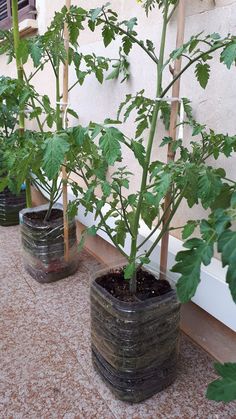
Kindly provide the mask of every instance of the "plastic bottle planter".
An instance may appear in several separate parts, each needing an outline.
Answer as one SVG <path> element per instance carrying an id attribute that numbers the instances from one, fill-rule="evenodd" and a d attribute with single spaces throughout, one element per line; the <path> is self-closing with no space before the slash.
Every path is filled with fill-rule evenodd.
<path id="1" fill-rule="evenodd" d="M 26 198 L 25 191 L 22 190 L 19 195 L 14 195 L 7 189 L 6 189 L 2 192 L 0 192 L 0 225 L 3 226 L 11 226 L 19 224 L 19 213 L 26 205 Z"/>
<path id="2" fill-rule="evenodd" d="M 56 204 L 53 208 L 50 221 L 44 221 L 44 218 L 48 205 L 44 205 L 34 208 L 22 210 L 20 214 L 21 232 L 25 270 L 35 279 L 41 283 L 46 283 L 53 282 L 66 277 L 75 273 L 78 267 L 78 259 L 76 233 L 76 224 L 74 219 L 69 222 L 69 259 L 66 263 L 64 256 L 64 241 L 63 214 L 62 205 Z"/>
<path id="3" fill-rule="evenodd" d="M 122 302 L 114 297 L 93 279 L 91 287 L 91 323 L 92 357 L 95 368 L 112 391 L 120 400 L 132 402 L 140 402 L 169 386 L 176 378 L 178 352 L 180 305 L 174 289 L 160 297 L 155 297 L 145 301 L 133 302 Z"/>

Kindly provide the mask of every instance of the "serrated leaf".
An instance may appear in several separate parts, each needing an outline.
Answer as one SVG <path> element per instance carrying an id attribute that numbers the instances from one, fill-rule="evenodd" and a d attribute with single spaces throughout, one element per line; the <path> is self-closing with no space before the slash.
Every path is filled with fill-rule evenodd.
<path id="1" fill-rule="evenodd" d="M 217 401 L 230 402 L 236 399 L 236 363 L 228 363 L 222 364 L 216 363 L 215 368 L 216 370 L 222 378 L 220 378 L 210 383 L 207 390 L 206 397 L 211 400 Z"/>
<path id="2" fill-rule="evenodd" d="M 236 42 L 225 47 L 221 54 L 220 61 L 224 63 L 228 69 L 230 69 L 232 64 L 235 62 L 236 58 Z"/>
<path id="3" fill-rule="evenodd" d="M 35 67 L 38 67 L 40 64 L 42 56 L 42 49 L 38 42 L 37 41 L 35 42 L 30 43 L 29 49 L 30 51 L 30 55 L 33 61 Z"/>
<path id="4" fill-rule="evenodd" d="M 117 243 L 124 247 L 126 235 L 126 226 L 124 220 L 118 220 L 116 223 L 116 238 L 115 238 Z"/>
<path id="5" fill-rule="evenodd" d="M 199 193 L 199 197 L 201 200 L 203 207 L 206 209 L 214 202 L 216 198 L 220 193 L 223 185 L 220 177 L 218 173 L 210 168 L 207 168 L 205 172 L 201 175 L 200 176 L 198 181 Z"/>
<path id="6" fill-rule="evenodd" d="M 100 138 L 99 143 L 101 148 L 103 152 L 103 154 L 106 160 L 109 165 L 114 165 L 115 162 L 121 160 L 121 147 L 120 142 L 124 141 L 123 140 L 123 135 L 120 131 L 113 127 L 109 128 L 108 127 L 104 135 Z"/>
<path id="7" fill-rule="evenodd" d="M 182 274 L 177 283 L 177 293 L 179 298 L 182 303 L 186 303 L 194 296 L 200 281 L 201 262 L 208 266 L 210 262 L 213 255 L 213 244 L 205 242 L 203 240 L 194 238 L 189 240 L 185 243 L 185 247 L 189 248 L 189 250 L 179 252 L 176 257 L 177 264 L 170 270 L 176 272 Z"/>
<path id="8" fill-rule="evenodd" d="M 54 179 L 58 175 L 61 166 L 64 160 L 66 153 L 69 149 L 68 138 L 67 134 L 56 134 L 52 137 L 48 138 L 45 142 L 45 147 L 43 161 L 43 168 L 49 180 Z"/>
<path id="9" fill-rule="evenodd" d="M 72 130 L 72 134 L 75 140 L 75 142 L 77 145 L 82 146 L 84 142 L 85 138 L 86 130 L 87 132 L 86 128 L 85 128 L 81 126 L 77 126 L 79 127 L 74 127 Z"/>
<path id="10" fill-rule="evenodd" d="M 228 265 L 228 268 L 226 277 L 226 281 L 229 285 L 229 286 L 233 300 L 236 302 L 236 232 L 229 230 L 225 230 L 220 236 L 218 240 L 218 250 L 222 256 L 222 261 L 223 267 Z"/>
<path id="11" fill-rule="evenodd" d="M 199 63 L 196 66 L 195 70 L 195 74 L 202 88 L 205 89 L 207 85 L 210 75 L 210 67 L 208 64 L 204 63 L 205 64 Z"/>
<path id="12" fill-rule="evenodd" d="M 105 25 L 102 31 L 103 41 L 106 48 L 110 43 L 111 43 L 114 38 L 114 31 L 110 26 L 106 25 Z"/>
<path id="13" fill-rule="evenodd" d="M 139 163 L 142 167 L 144 167 L 145 161 L 145 150 L 144 146 L 140 143 L 136 141 L 132 141 L 131 144 L 132 149 L 136 158 L 138 159 Z"/>
<path id="14" fill-rule="evenodd" d="M 124 36 L 126 37 L 123 37 L 122 41 L 124 53 L 127 55 L 129 54 L 132 48 L 133 44 L 131 40 L 128 36 Z"/>

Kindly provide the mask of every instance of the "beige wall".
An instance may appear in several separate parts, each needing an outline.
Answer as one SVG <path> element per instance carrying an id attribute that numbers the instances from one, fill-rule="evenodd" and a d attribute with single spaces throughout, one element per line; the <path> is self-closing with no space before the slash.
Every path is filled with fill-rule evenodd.
<path id="1" fill-rule="evenodd" d="M 80 114 L 80 124 L 87 124 L 90 120 L 101 121 L 106 117 L 114 118 L 120 101 L 124 98 L 126 93 L 135 92 L 144 87 L 148 96 L 155 97 L 155 66 L 136 45 L 132 51 L 130 57 L 132 77 L 129 82 L 121 85 L 116 81 L 110 81 L 101 86 L 94 77 L 88 78 L 82 87 L 78 86 L 70 95 L 70 104 Z M 201 89 L 195 79 L 192 70 L 182 78 L 181 96 L 189 97 L 192 101 L 196 118 L 201 122 L 218 131 L 226 133 L 235 134 L 236 128 L 236 71 L 234 67 L 229 71 L 215 59 L 212 62 L 212 75 L 206 90 Z M 218 32 L 225 35 L 229 32 L 236 34 L 236 0 L 187 0 L 186 41 L 193 34 L 202 31 L 207 33 Z M 157 46 L 160 38 L 161 24 L 161 16 L 158 10 L 151 13 L 148 20 L 143 10 L 135 0 L 112 0 L 112 7 L 120 13 L 121 19 L 130 17 L 137 16 L 140 24 L 138 30 L 141 38 L 151 38 Z M 85 32 L 81 35 L 80 45 L 83 52 L 92 52 L 117 57 L 118 43 L 105 49 L 101 41 L 101 37 L 99 33 L 94 34 Z M 37 0 L 39 33 L 43 33 L 53 16 L 55 10 L 59 10 L 64 4 L 64 0 Z M 46 73 L 40 73 L 35 80 L 35 85 L 39 92 L 51 95 L 53 100 L 53 77 L 49 68 Z M 182 225 L 186 219 L 200 218 L 204 213 L 202 209 L 197 207 L 189 211 L 184 204 L 176 217 L 176 225 Z M 167 40 L 167 52 L 175 48 L 176 23 L 175 16 L 170 25 Z M 236 161 L 235 157 L 227 162 L 223 159 L 216 163 L 225 168 L 229 177 L 236 178 L 236 172 L 235 167 Z M 136 164 L 127 153 L 124 161 L 135 175 L 132 185 L 133 191 L 137 187 L 138 173 Z M 7 66 L 4 57 L 0 57 L 0 74 L 7 74 L 14 77 L 15 71 L 13 64 Z M 91 0 L 77 0 L 71 3 L 78 4 L 82 7 L 89 8 L 100 6 L 103 1 Z M 131 120 L 123 128 L 128 135 L 132 135 L 134 126 Z M 165 159 L 165 150 L 156 148 L 154 152 L 156 158 Z M 164 132 L 162 128 L 157 134 L 156 141 L 157 145 Z M 191 140 L 189 133 L 185 131 L 185 140 L 186 144 Z M 72 68 L 70 76 L 71 84 L 76 79 Z M 166 82 L 171 79 L 168 71 L 165 77 Z M 76 121 L 72 119 L 71 123 L 75 125 Z M 26 69 L 30 72 L 30 66 Z"/>

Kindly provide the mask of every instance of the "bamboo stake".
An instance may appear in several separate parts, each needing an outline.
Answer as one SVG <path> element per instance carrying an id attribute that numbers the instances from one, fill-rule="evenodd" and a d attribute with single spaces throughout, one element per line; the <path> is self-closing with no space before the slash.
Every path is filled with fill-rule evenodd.
<path id="1" fill-rule="evenodd" d="M 180 0 L 178 8 L 177 33 L 176 45 L 176 49 L 180 48 L 184 44 L 185 22 L 185 16 L 186 0 Z M 169 235 L 169 231 L 163 236 L 161 244 L 161 253 L 160 262 L 161 274 L 165 279 L 167 268 L 168 255 Z M 179 102 L 174 100 L 171 104 L 170 127 L 169 132 L 169 136 L 174 140 L 176 140 L 176 129 L 179 107 Z M 166 210 L 170 207 L 171 199 L 171 192 L 169 192 L 165 198 L 164 207 L 164 211 L 167 211 L 163 221 L 163 225 L 165 225 L 170 215 L 170 210 Z M 181 77 L 173 84 L 172 91 L 172 97 L 179 98 L 180 94 L 180 89 Z M 182 64 L 182 58 L 175 60 L 173 75 L 173 77 L 180 73 Z M 174 161 L 175 157 L 175 152 L 172 151 L 171 144 L 169 144 L 168 147 L 167 161 Z"/>
<path id="2" fill-rule="evenodd" d="M 24 72 L 21 58 L 19 54 L 20 38 L 19 30 L 18 11 L 18 0 L 12 0 L 12 9 L 13 27 L 13 31 L 14 47 L 16 63 L 17 75 L 18 80 L 22 82 L 24 81 Z M 20 105 L 19 110 L 19 134 L 22 138 L 24 136 L 25 126 L 25 111 L 24 106 Z M 26 204 L 28 208 L 32 206 L 31 187 L 29 178 L 25 179 L 26 187 Z"/>
<path id="3" fill-rule="evenodd" d="M 69 72 L 68 60 L 69 40 L 69 34 L 67 25 L 65 22 L 64 31 L 64 44 L 67 55 L 67 58 L 64 65 L 63 72 L 63 102 L 62 106 L 63 120 L 63 128 L 66 129 L 67 127 L 67 112 L 68 104 Z M 66 262 L 70 261 L 69 260 L 69 227 L 67 209 L 68 211 L 68 192 L 67 187 L 68 177 L 65 165 L 62 167 L 63 191 L 63 208 L 64 230 L 64 257 Z M 66 0 L 66 7 L 69 11 L 71 4 L 71 0 Z"/>

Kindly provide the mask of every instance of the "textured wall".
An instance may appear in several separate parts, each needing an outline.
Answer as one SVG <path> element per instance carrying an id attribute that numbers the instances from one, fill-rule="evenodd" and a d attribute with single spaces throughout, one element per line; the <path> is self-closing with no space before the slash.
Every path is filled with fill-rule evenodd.
<path id="1" fill-rule="evenodd" d="M 81 124 L 87 124 L 90 120 L 101 121 L 106 117 L 114 118 L 119 103 L 126 93 L 139 91 L 144 87 L 148 96 L 155 97 L 155 66 L 136 45 L 130 56 L 132 78 L 128 83 L 120 85 L 117 81 L 108 81 L 101 87 L 93 77 L 87 79 L 83 87 L 78 86 L 70 95 L 70 104 L 79 112 Z M 229 71 L 215 59 L 212 62 L 212 75 L 206 90 L 201 89 L 195 79 L 191 70 L 182 79 L 181 96 L 189 97 L 192 101 L 196 118 L 201 122 L 208 125 L 217 131 L 234 134 L 236 130 L 236 99 L 235 95 L 236 89 L 236 72 L 234 68 Z M 207 33 L 216 32 L 223 34 L 230 32 L 236 34 L 236 1 L 230 0 L 187 0 L 186 36 L 186 40 L 193 34 L 202 31 Z M 153 39 L 157 46 L 160 38 L 161 24 L 161 16 L 158 10 L 151 13 L 148 20 L 143 10 L 135 0 L 112 0 L 112 7 L 120 13 L 121 19 L 130 17 L 137 16 L 140 24 L 138 29 L 140 37 Z M 80 42 L 81 49 L 85 52 L 95 52 L 116 57 L 119 44 L 113 45 L 105 49 L 102 43 L 100 34 L 83 33 Z M 55 9 L 59 10 L 64 4 L 64 0 L 51 1 L 37 0 L 39 32 L 43 33 L 54 13 Z M 53 97 L 53 81 L 50 68 L 47 73 L 39 73 L 34 82 L 40 93 L 47 93 Z M 205 212 L 200 208 L 196 207 L 189 211 L 184 204 L 175 219 L 176 225 L 182 225 L 187 218 L 200 218 Z M 167 53 L 175 48 L 176 22 L 175 16 L 170 25 L 167 40 Z M 229 177 L 236 178 L 235 157 L 228 161 L 222 160 L 216 163 L 225 167 Z M 125 156 L 125 162 L 136 175 L 131 185 L 134 190 L 137 186 L 138 173 L 136 164 L 127 152 Z M 0 74 L 7 74 L 12 76 L 16 73 L 12 65 L 7 66 L 4 57 L 0 57 Z M 88 8 L 99 6 L 103 2 L 92 0 L 77 0 L 72 3 Z M 127 134 L 132 135 L 134 131 L 132 120 L 123 127 Z M 156 146 L 154 153 L 156 158 L 165 159 L 164 149 L 158 150 Z M 159 129 L 156 138 L 157 145 L 164 133 L 163 129 Z M 189 133 L 185 131 L 185 140 L 186 144 L 191 140 Z M 71 70 L 70 79 L 72 84 L 75 79 L 74 70 Z M 171 79 L 168 70 L 165 78 L 167 82 Z M 76 121 L 72 119 L 71 123 L 75 125 Z"/>

